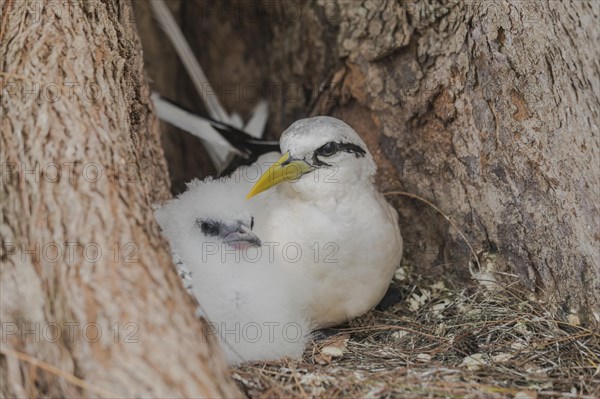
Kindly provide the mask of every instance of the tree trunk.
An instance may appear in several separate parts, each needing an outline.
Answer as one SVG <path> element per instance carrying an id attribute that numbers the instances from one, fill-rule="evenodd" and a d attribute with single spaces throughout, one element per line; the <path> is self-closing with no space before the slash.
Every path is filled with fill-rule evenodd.
<path id="1" fill-rule="evenodd" d="M 199 58 L 216 90 L 229 109 L 248 111 L 253 100 L 268 98 L 272 109 L 271 134 L 278 134 L 293 120 L 311 114 L 331 114 L 346 120 L 366 139 L 379 162 L 379 184 L 384 189 L 401 188 L 433 201 L 462 228 L 478 253 L 484 270 L 481 275 L 507 284 L 515 276 L 522 287 L 588 323 L 600 322 L 600 179 L 599 110 L 598 2 L 584 1 L 569 3 L 556 2 L 360 1 L 349 0 L 301 2 L 275 2 L 268 0 L 257 2 L 183 2 L 181 13 L 183 27 L 195 42 Z M 413 200 L 395 197 L 406 243 L 405 259 L 421 276 L 445 276 L 461 288 L 471 279 L 468 268 L 469 250 L 457 233 L 436 212 Z"/>
<path id="2" fill-rule="evenodd" d="M 152 203 L 168 198 L 168 177 L 144 75 L 140 47 L 129 2 L 41 2 L 1 1 L 0 49 L 2 102 L 0 156 L 2 171 L 0 188 L 2 216 L 0 226 L 2 242 L 0 278 L 2 345 L 0 360 L 0 390 L 3 397 L 70 397 L 86 395 L 127 397 L 206 396 L 240 396 L 205 325 L 194 317 L 194 303 L 181 289 L 166 243 L 162 240 L 153 217 Z M 26 353 L 61 370 L 21 360 L 15 351 Z"/>

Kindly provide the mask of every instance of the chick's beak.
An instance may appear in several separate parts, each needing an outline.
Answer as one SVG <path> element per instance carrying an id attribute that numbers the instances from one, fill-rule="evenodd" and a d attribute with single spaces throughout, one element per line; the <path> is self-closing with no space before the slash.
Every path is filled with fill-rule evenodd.
<path id="1" fill-rule="evenodd" d="M 253 247 L 260 247 L 262 244 L 259 238 L 253 233 L 249 227 L 244 224 L 240 222 L 239 224 L 230 228 L 228 232 L 226 232 L 223 238 L 223 242 L 231 246 L 236 248 Z"/>
<path id="2" fill-rule="evenodd" d="M 305 174 L 314 170 L 314 168 L 306 162 L 306 161 L 292 158 L 289 152 L 287 152 L 263 174 L 247 195 L 246 200 L 284 181 L 293 181 Z"/>

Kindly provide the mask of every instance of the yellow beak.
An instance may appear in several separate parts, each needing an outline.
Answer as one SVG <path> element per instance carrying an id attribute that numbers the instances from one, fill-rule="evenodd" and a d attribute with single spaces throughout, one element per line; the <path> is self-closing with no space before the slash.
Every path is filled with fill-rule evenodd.
<path id="1" fill-rule="evenodd" d="M 302 160 L 290 160 L 290 154 L 287 152 L 263 174 L 247 195 L 246 200 L 284 181 L 292 181 L 313 170 L 313 169 L 309 164 Z"/>

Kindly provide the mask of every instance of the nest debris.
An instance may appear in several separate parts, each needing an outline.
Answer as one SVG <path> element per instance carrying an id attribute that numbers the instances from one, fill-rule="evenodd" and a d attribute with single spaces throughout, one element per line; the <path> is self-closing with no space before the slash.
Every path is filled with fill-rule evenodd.
<path id="1" fill-rule="evenodd" d="M 514 290 L 492 290 L 479 289 L 474 292 L 450 290 L 440 282 L 424 287 L 413 286 L 405 289 L 403 301 L 384 311 L 375 310 L 345 326 L 331 330 L 328 339 L 312 341 L 301 360 L 244 364 L 232 370 L 234 380 L 249 397 L 353 397 L 376 398 L 399 397 L 407 398 L 436 397 L 542 398 L 551 397 L 589 398 L 600 397 L 600 333 L 579 325 L 577 320 L 559 318 L 539 302 L 529 299 Z"/>

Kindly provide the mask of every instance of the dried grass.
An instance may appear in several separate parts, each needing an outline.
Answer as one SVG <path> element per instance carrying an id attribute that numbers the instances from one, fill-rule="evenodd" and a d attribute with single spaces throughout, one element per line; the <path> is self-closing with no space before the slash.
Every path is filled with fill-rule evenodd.
<path id="1" fill-rule="evenodd" d="M 432 397 L 517 397 L 522 398 L 555 397 L 591 398 L 600 396 L 600 333 L 558 318 L 542 304 L 529 299 L 517 291 L 508 289 L 492 291 L 481 289 L 473 293 L 452 291 L 439 283 L 423 287 L 406 287 L 404 300 L 385 311 L 374 311 L 338 329 L 328 339 L 311 343 L 301 360 L 247 364 L 233 369 L 233 377 L 249 397 L 401 397 L 405 398 Z"/>

